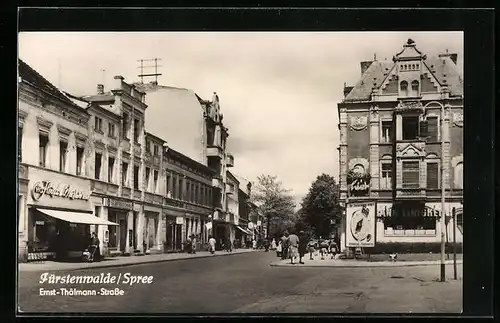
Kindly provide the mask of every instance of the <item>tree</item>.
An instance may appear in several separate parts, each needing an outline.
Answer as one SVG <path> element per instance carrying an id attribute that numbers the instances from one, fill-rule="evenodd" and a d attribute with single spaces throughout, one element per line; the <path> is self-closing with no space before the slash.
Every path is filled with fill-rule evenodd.
<path id="1" fill-rule="evenodd" d="M 333 222 L 338 223 L 341 215 L 341 208 L 339 204 L 339 186 L 333 177 L 327 174 L 323 174 L 318 176 L 311 186 L 308 193 L 304 198 L 301 205 L 301 218 L 300 222 L 309 227 L 316 236 L 321 236 L 326 237 L 330 235 L 334 227 Z"/>
<path id="2" fill-rule="evenodd" d="M 278 181 L 277 176 L 269 175 L 261 175 L 257 177 L 257 182 L 252 192 L 252 201 L 257 207 L 258 214 L 264 216 L 266 220 L 268 238 L 278 233 L 282 230 L 286 230 L 293 226 L 295 204 L 294 199 L 289 190 L 284 188 L 282 182 Z"/>

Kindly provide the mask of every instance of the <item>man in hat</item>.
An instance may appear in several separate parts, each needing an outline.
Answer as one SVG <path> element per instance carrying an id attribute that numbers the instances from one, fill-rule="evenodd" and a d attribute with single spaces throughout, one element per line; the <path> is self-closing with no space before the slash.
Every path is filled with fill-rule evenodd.
<path id="1" fill-rule="evenodd" d="M 302 229 L 299 233 L 298 238 L 299 236 L 299 244 L 298 248 L 299 256 L 299 264 L 304 264 L 303 259 L 303 258 L 307 251 L 307 247 L 308 243 L 307 242 L 307 238 L 304 231 Z"/>

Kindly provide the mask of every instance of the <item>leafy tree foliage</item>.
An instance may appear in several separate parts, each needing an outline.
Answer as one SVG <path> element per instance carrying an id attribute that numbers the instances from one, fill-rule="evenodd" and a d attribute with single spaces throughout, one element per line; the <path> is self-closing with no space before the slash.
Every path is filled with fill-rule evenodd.
<path id="1" fill-rule="evenodd" d="M 333 177 L 327 174 L 323 174 L 318 176 L 311 186 L 308 193 L 304 198 L 301 205 L 300 218 L 296 226 L 302 226 L 309 229 L 317 237 L 321 236 L 326 237 L 330 235 L 335 225 L 331 222 L 340 223 L 341 209 L 339 202 L 339 186 Z"/>
<path id="2" fill-rule="evenodd" d="M 284 189 L 282 182 L 278 180 L 277 176 L 271 175 L 261 175 L 257 177 L 257 182 L 252 191 L 252 201 L 257 207 L 257 213 L 265 217 L 266 221 L 268 236 L 269 238 L 274 237 L 293 226 L 294 223 L 295 207 L 294 197 L 290 194 L 290 190 Z"/>

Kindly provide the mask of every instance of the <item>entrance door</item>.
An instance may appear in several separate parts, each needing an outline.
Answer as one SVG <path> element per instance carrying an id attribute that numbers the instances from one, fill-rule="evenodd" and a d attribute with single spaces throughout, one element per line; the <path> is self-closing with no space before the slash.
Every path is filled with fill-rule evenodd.
<path id="1" fill-rule="evenodd" d="M 182 247 L 182 225 L 178 224 L 176 224 L 175 227 L 175 250 L 180 250 Z"/>
<path id="2" fill-rule="evenodd" d="M 121 220 L 119 221 L 120 231 L 120 251 L 125 252 L 126 248 L 126 243 L 127 231 L 126 222 L 125 220 Z"/>

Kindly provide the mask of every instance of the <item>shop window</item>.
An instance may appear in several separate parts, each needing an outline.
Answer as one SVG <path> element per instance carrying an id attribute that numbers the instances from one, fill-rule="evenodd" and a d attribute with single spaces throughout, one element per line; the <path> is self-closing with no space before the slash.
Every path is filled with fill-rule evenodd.
<path id="1" fill-rule="evenodd" d="M 117 248 L 117 226 L 108 226 L 109 235 L 108 240 L 108 247 L 111 248 Z M 112 222 L 117 223 L 117 216 L 115 212 L 113 211 L 108 211 L 108 221 Z"/>
<path id="2" fill-rule="evenodd" d="M 139 142 L 140 128 L 140 120 L 138 119 L 134 119 L 134 142 L 138 143 Z"/>
<path id="3" fill-rule="evenodd" d="M 115 136 L 115 124 L 111 122 L 109 122 L 108 125 L 108 136 L 112 138 L 116 137 Z"/>
<path id="4" fill-rule="evenodd" d="M 49 140 L 48 135 L 40 134 L 39 137 L 39 166 L 44 167 L 46 167 L 47 157 L 47 153 Z"/>
<path id="5" fill-rule="evenodd" d="M 454 180 L 455 188 L 459 189 L 463 189 L 463 163 L 461 162 L 456 165 L 454 173 Z"/>
<path id="6" fill-rule="evenodd" d="M 158 177 L 158 172 L 159 171 L 155 170 L 153 172 L 153 192 L 156 193 L 157 193 Z"/>
<path id="7" fill-rule="evenodd" d="M 21 162 L 22 162 L 22 147 L 23 131 L 23 127 L 19 127 L 18 130 L 18 161 Z"/>
<path id="8" fill-rule="evenodd" d="M 68 147 L 68 143 L 64 141 L 60 141 L 60 152 L 59 169 L 61 172 L 65 172 L 66 170 L 67 155 Z"/>
<path id="9" fill-rule="evenodd" d="M 419 162 L 417 161 L 404 161 L 402 164 L 402 171 L 403 188 L 418 188 L 420 187 L 419 182 Z"/>
<path id="10" fill-rule="evenodd" d="M 124 162 L 122 164 L 122 181 L 121 185 L 123 186 L 127 186 L 128 182 L 128 163 Z"/>
<path id="11" fill-rule="evenodd" d="M 402 81 L 400 84 L 400 94 L 403 98 L 404 97 L 408 96 L 408 83 L 406 81 Z"/>
<path id="12" fill-rule="evenodd" d="M 392 189 L 392 163 L 390 162 L 386 162 L 381 164 L 381 175 L 380 188 L 383 189 Z"/>
<path id="13" fill-rule="evenodd" d="M 77 147 L 76 152 L 77 156 L 76 159 L 76 175 L 81 176 L 82 174 L 82 169 L 84 154 L 84 148 L 82 147 Z"/>
<path id="14" fill-rule="evenodd" d="M 98 153 L 97 153 L 95 153 L 95 179 L 99 180 L 101 177 L 102 156 L 102 154 Z"/>
<path id="15" fill-rule="evenodd" d="M 148 167 L 146 167 L 145 172 L 145 190 L 148 191 L 149 191 L 150 187 L 149 182 L 150 184 L 150 168 Z"/>
<path id="16" fill-rule="evenodd" d="M 129 117 L 127 113 L 123 113 L 122 131 L 122 135 L 124 139 L 128 139 L 129 138 L 128 134 L 129 128 Z"/>
<path id="17" fill-rule="evenodd" d="M 133 185 L 134 189 L 138 190 L 139 188 L 139 166 L 134 166 L 134 172 L 133 177 L 134 183 Z"/>
<path id="18" fill-rule="evenodd" d="M 419 82 L 415 80 L 411 82 L 411 93 L 412 97 L 418 97 L 419 95 Z"/>
<path id="19" fill-rule="evenodd" d="M 153 152 L 154 156 L 158 156 L 159 154 L 159 146 L 155 144 L 153 147 Z"/>
<path id="20" fill-rule="evenodd" d="M 109 157 L 108 160 L 108 182 L 113 183 L 114 183 L 114 172 L 115 158 L 111 157 Z"/>
<path id="21" fill-rule="evenodd" d="M 381 142 L 386 143 L 390 143 L 392 138 L 392 121 L 382 121 L 382 131 Z"/>
<path id="22" fill-rule="evenodd" d="M 427 117 L 427 131 L 428 141 L 433 142 L 437 142 L 438 140 L 438 118 L 433 116 L 431 117 Z"/>
<path id="23" fill-rule="evenodd" d="M 96 116 L 94 117 L 95 123 L 95 131 L 98 132 L 102 133 L 103 132 L 102 129 L 102 119 Z"/>
<path id="24" fill-rule="evenodd" d="M 419 117 L 417 116 L 405 116 L 402 123 L 403 127 L 403 140 L 414 140 L 418 138 L 419 134 Z"/>
<path id="25" fill-rule="evenodd" d="M 438 163 L 436 162 L 427 162 L 427 189 L 438 189 L 439 187 L 439 176 Z"/>

